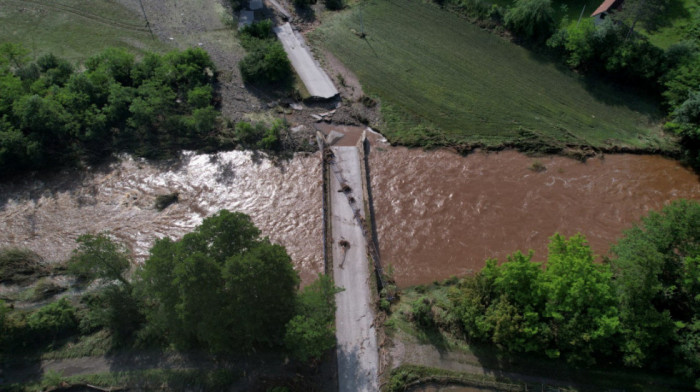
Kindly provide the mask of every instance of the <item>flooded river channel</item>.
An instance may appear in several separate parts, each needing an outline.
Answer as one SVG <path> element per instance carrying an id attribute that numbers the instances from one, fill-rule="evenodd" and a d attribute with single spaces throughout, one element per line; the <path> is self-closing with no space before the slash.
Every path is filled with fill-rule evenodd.
<path id="1" fill-rule="evenodd" d="M 382 262 L 393 265 L 400 286 L 426 283 L 479 269 L 487 258 L 503 259 L 515 250 L 535 249 L 537 260 L 545 259 L 548 237 L 558 231 L 568 236 L 580 232 L 587 236 L 596 254 L 604 254 L 614 240 L 644 214 L 678 198 L 700 199 L 700 183 L 697 176 L 674 161 L 657 156 L 613 155 L 592 159 L 585 164 L 562 157 L 531 158 L 515 152 L 477 153 L 464 157 L 445 151 L 428 152 L 378 144 L 369 155 Z M 187 153 L 178 163 L 156 165 L 126 157 L 85 174 L 62 173 L 0 185 L 0 246 L 26 247 L 53 261 L 69 258 L 78 235 L 108 230 L 130 247 L 139 262 L 145 259 L 154 240 L 166 236 L 177 239 L 200 223 L 203 218 L 223 208 L 248 213 L 259 228 L 275 242 L 285 245 L 305 283 L 322 271 L 321 171 L 319 154 L 299 156 L 277 164 L 268 159 L 255 157 L 249 152 L 234 151 L 210 155 Z M 155 196 L 179 191 L 179 202 L 159 212 L 154 208 Z M 544 171 L 531 170 L 537 160 Z"/>
<path id="2" fill-rule="evenodd" d="M 514 251 L 533 249 L 537 260 L 545 259 L 548 237 L 557 232 L 567 236 L 580 232 L 586 236 L 597 255 L 605 254 L 612 242 L 650 210 L 655 210 L 677 198 L 700 199 L 700 183 L 697 176 L 674 161 L 662 157 L 624 154 L 591 159 L 586 164 L 563 157 L 531 158 L 513 151 L 494 153 L 474 153 L 464 158 L 448 151 L 427 152 L 414 149 L 377 147 L 370 154 L 373 193 L 382 262 L 394 266 L 397 283 L 401 286 L 425 283 L 478 270 L 489 257 L 501 260 Z"/>
<path id="3" fill-rule="evenodd" d="M 274 242 L 285 245 L 305 283 L 322 271 L 321 171 L 319 155 L 298 156 L 287 162 L 276 164 L 266 158 L 255 159 L 250 152 L 235 151 L 210 155 L 186 153 L 182 160 L 172 165 L 154 165 L 128 158 L 84 175 L 68 174 L 53 175 L 44 180 L 29 180 L 12 185 L 0 184 L 0 221 L 4 226 L 0 232 L 0 246 L 17 246 L 32 249 L 51 262 L 69 257 L 79 235 L 107 230 L 129 246 L 138 261 L 144 261 L 154 240 L 161 237 L 179 238 L 199 224 L 203 218 L 223 209 L 247 213 L 266 236 Z M 156 195 L 179 192 L 179 201 L 159 213 L 154 207 Z"/>

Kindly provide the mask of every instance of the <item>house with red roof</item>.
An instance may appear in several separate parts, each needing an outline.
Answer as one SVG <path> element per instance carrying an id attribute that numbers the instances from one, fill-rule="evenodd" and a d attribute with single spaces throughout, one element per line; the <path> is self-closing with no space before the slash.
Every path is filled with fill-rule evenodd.
<path id="1" fill-rule="evenodd" d="M 610 12 L 620 7 L 625 0 L 604 0 L 600 5 L 590 16 L 595 18 L 596 23 L 603 20 Z"/>

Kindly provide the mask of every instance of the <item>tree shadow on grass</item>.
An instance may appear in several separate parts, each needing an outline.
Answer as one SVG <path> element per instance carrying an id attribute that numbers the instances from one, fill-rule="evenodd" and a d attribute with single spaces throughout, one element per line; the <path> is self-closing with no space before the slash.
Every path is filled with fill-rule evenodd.
<path id="1" fill-rule="evenodd" d="M 663 118 L 663 114 L 660 109 L 660 99 L 642 88 L 637 88 L 622 84 L 608 77 L 591 73 L 584 75 L 579 74 L 571 70 L 568 66 L 564 64 L 562 59 L 553 53 L 543 51 L 542 47 L 523 46 L 527 52 L 527 57 L 543 65 L 554 67 L 556 71 L 574 79 L 578 85 L 585 89 L 588 94 L 597 101 L 613 107 L 623 107 L 646 116 L 653 122 L 660 122 Z"/>
<path id="2" fill-rule="evenodd" d="M 598 101 L 610 106 L 619 107 L 623 107 L 646 116 L 653 122 L 660 122 L 664 117 L 660 108 L 661 106 L 660 98 L 644 91 L 635 91 L 635 89 L 615 83 L 605 78 L 594 75 L 588 75 L 583 77 L 579 78 L 579 84 L 594 98 Z"/>

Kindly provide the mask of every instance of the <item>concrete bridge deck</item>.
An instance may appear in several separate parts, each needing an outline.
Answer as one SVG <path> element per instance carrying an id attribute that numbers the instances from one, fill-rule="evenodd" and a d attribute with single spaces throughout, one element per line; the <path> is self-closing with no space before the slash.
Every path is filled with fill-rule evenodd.
<path id="1" fill-rule="evenodd" d="M 378 374 L 379 358 L 370 285 L 372 266 L 367 256 L 367 244 L 358 215 L 364 219 L 364 208 L 362 174 L 358 147 L 330 147 L 335 156 L 330 175 L 330 191 L 333 269 L 335 284 L 345 290 L 336 295 L 336 325 L 339 391 L 344 392 L 379 391 Z"/>

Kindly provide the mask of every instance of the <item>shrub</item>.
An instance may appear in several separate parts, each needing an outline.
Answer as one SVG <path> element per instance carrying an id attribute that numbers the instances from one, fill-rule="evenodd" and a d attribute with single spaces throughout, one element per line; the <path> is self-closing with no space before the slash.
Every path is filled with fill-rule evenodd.
<path id="1" fill-rule="evenodd" d="M 432 308 L 433 303 L 428 297 L 422 296 L 411 304 L 412 313 L 415 321 L 418 325 L 424 328 L 430 328 L 434 326 L 435 322 L 433 317 Z"/>
<path id="2" fill-rule="evenodd" d="M 265 20 L 256 22 L 244 27 L 240 32 L 241 36 L 242 36 L 244 41 L 247 41 L 251 38 L 259 39 L 264 40 L 269 39 L 274 37 L 272 29 L 272 22 L 269 20 Z M 243 42 L 244 46 L 251 42 Z"/>
<path id="3" fill-rule="evenodd" d="M 66 290 L 66 288 L 60 286 L 54 282 L 46 279 L 41 279 L 36 285 L 33 290 L 31 301 L 39 301 L 47 299 L 52 297 Z"/>
<path id="4" fill-rule="evenodd" d="M 77 329 L 78 323 L 76 315 L 76 310 L 65 297 L 63 299 L 45 306 L 30 315 L 27 319 L 27 324 L 32 331 L 37 336 L 51 336 L 54 338 L 72 333 Z"/>
<path id="5" fill-rule="evenodd" d="M 504 17 L 504 21 L 507 28 L 517 35 L 529 40 L 537 42 L 542 42 L 549 38 L 555 30 L 556 26 L 554 15 L 554 11 L 551 5 L 551 0 L 518 0 L 515 5 L 507 10 Z"/>
<path id="6" fill-rule="evenodd" d="M 260 123 L 254 125 L 250 123 L 246 122 L 240 122 L 235 125 L 235 129 L 234 133 L 236 138 L 239 143 L 246 147 L 250 147 L 255 146 L 265 133 L 265 128 L 264 124 Z"/>
<path id="7" fill-rule="evenodd" d="M 25 283 L 33 277 L 45 270 L 45 267 L 41 264 L 42 258 L 34 252 L 27 249 L 11 248 L 0 249 L 0 282 L 15 283 Z"/>
<path id="8" fill-rule="evenodd" d="M 291 64 L 280 42 L 274 41 L 257 40 L 252 44 L 248 54 L 239 62 L 239 67 L 244 81 L 255 83 L 274 83 L 286 81 L 291 77 L 292 73 Z"/>
<path id="9" fill-rule="evenodd" d="M 298 297 L 297 310 L 297 315 L 286 324 L 285 344 L 293 356 L 303 361 L 320 358 L 323 353 L 335 346 L 335 330 L 334 326 L 335 316 L 335 294 L 341 290 L 334 286 L 333 281 L 326 275 L 319 275 L 318 279 L 304 289 Z"/>
<path id="10" fill-rule="evenodd" d="M 324 0 L 324 3 L 327 9 L 332 10 L 339 10 L 343 8 L 344 4 L 342 0 Z"/>
<path id="11" fill-rule="evenodd" d="M 165 194 L 157 196 L 155 202 L 155 207 L 158 211 L 162 211 L 170 205 L 174 203 L 178 202 L 179 196 L 178 191 L 173 193 Z"/>

